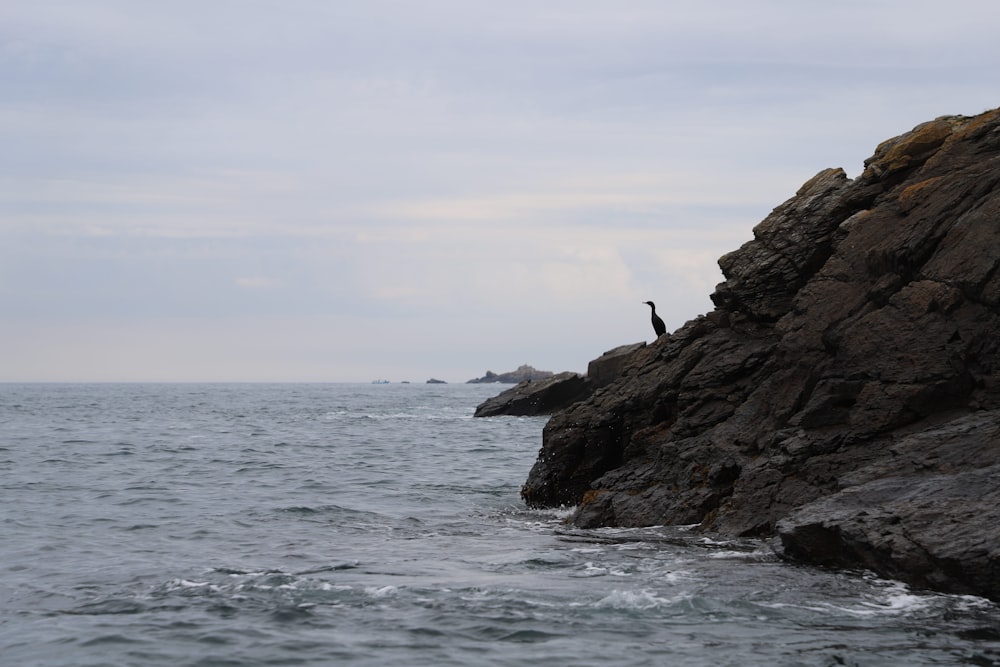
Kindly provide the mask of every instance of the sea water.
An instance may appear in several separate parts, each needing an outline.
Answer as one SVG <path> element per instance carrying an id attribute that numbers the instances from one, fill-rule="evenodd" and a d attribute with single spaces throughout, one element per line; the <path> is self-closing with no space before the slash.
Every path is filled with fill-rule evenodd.
<path id="1" fill-rule="evenodd" d="M 496 385 L 352 384 L 0 384 L 0 664 L 5 666 L 440 665 L 741 665 L 1000 665 L 1000 608 L 985 599 L 920 591 L 861 572 L 835 572 L 781 563 L 762 541 L 716 539 L 687 526 L 577 531 L 564 522 L 570 511 L 526 509 L 517 493 L 540 447 L 544 418 L 472 418 L 474 406 L 504 388 Z"/>

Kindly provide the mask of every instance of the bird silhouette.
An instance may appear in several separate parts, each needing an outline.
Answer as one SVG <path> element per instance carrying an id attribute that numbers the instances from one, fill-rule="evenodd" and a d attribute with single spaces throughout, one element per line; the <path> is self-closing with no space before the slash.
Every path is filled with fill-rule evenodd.
<path id="1" fill-rule="evenodd" d="M 654 301 L 646 301 L 645 303 L 651 307 L 651 322 L 657 337 L 661 336 L 666 333 L 666 326 L 662 319 L 656 314 Z"/>

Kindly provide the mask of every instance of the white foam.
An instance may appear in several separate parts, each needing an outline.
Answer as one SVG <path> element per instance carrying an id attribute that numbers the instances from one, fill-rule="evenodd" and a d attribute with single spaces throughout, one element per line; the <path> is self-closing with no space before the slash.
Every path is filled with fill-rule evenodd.
<path id="1" fill-rule="evenodd" d="M 364 592 L 368 595 L 375 598 L 382 598 L 395 595 L 398 591 L 398 587 L 390 585 L 379 587 L 366 587 Z"/>
<path id="2" fill-rule="evenodd" d="M 670 599 L 659 596 L 647 589 L 640 590 L 615 590 L 595 603 L 595 607 L 628 610 L 648 610 L 668 606 L 673 604 L 686 596 Z"/>
<path id="3" fill-rule="evenodd" d="M 795 608 L 822 613 L 842 614 L 859 618 L 867 618 L 907 614 L 922 611 L 932 606 L 938 597 L 934 594 L 913 594 L 906 585 L 900 582 L 889 582 L 882 595 L 874 596 L 869 600 L 862 600 L 855 605 L 838 605 L 830 603 L 806 604 L 773 603 L 765 606 L 776 608 Z"/>
<path id="4" fill-rule="evenodd" d="M 569 518 L 576 512 L 577 508 L 576 506 L 563 506 L 563 507 L 544 510 L 545 512 L 550 514 L 555 518 L 561 521 Z"/>
<path id="5" fill-rule="evenodd" d="M 343 584 L 334 584 L 324 581 L 322 581 L 317 584 L 316 589 L 322 591 L 339 592 L 352 590 L 351 586 Z"/>
<path id="6" fill-rule="evenodd" d="M 907 585 L 900 582 L 892 582 L 885 590 L 884 599 L 873 602 L 863 602 L 862 605 L 873 609 L 874 613 L 907 613 L 924 609 L 932 604 L 934 596 L 929 594 L 916 595 L 911 592 Z"/>
<path id="7" fill-rule="evenodd" d="M 762 550 L 758 549 L 753 551 L 737 550 L 722 550 L 707 552 L 706 558 L 725 560 L 760 561 L 773 561 L 778 559 L 771 550 Z"/>
<path id="8" fill-rule="evenodd" d="M 997 604 L 987 598 L 971 595 L 955 595 L 951 596 L 956 603 L 955 608 L 959 611 L 965 612 L 970 611 L 988 610 L 992 611 L 997 609 Z"/>
<path id="9" fill-rule="evenodd" d="M 608 568 L 596 565 L 590 561 L 583 564 L 583 569 L 575 572 L 570 576 L 581 578 L 585 578 L 605 576 L 610 573 Z"/>
<path id="10" fill-rule="evenodd" d="M 179 578 L 167 581 L 160 590 L 167 592 L 181 591 L 182 592 L 207 591 L 213 593 L 223 592 L 223 588 L 216 584 L 209 582 L 200 582 Z"/>
<path id="11" fill-rule="evenodd" d="M 693 580 L 694 578 L 691 572 L 682 570 L 677 570 L 673 571 L 668 571 L 662 574 L 662 578 L 665 582 L 673 584 L 674 583 L 688 582 Z"/>

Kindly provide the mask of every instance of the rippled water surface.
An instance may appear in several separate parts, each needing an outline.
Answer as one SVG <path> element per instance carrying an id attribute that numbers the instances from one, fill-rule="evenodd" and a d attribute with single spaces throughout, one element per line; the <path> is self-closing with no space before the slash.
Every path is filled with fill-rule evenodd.
<path id="1" fill-rule="evenodd" d="M 778 563 L 762 542 L 714 540 L 684 527 L 577 531 L 562 524 L 565 512 L 527 510 L 517 494 L 538 450 L 544 418 L 471 418 L 474 406 L 503 387 L 480 385 L 0 385 L 0 664 L 24 666 L 171 665 L 812 665 L 1000 665 L 1000 609 L 983 599 L 921 592 L 862 573 L 836 573 Z"/>

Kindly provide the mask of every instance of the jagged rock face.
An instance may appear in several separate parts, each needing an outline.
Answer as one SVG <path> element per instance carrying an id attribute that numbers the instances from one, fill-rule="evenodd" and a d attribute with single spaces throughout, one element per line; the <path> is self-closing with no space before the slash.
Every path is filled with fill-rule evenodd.
<path id="1" fill-rule="evenodd" d="M 840 169 L 822 171 L 755 228 L 753 240 L 719 260 L 726 279 L 711 297 L 717 309 L 636 353 L 619 378 L 587 400 L 555 415 L 544 430 L 542 451 L 521 493 L 530 505 L 579 505 L 573 521 L 579 526 L 701 523 L 704 528 L 742 535 L 773 535 L 777 522 L 799 508 L 844 489 L 856 471 L 893 458 L 893 443 L 940 422 L 1000 407 L 998 355 L 1000 321 L 1000 109 L 976 117 L 943 117 L 881 144 L 860 177 L 850 181 Z M 1000 464 L 1000 447 L 984 448 L 976 467 Z M 915 476 L 955 472 L 936 469 L 932 459 Z"/>

